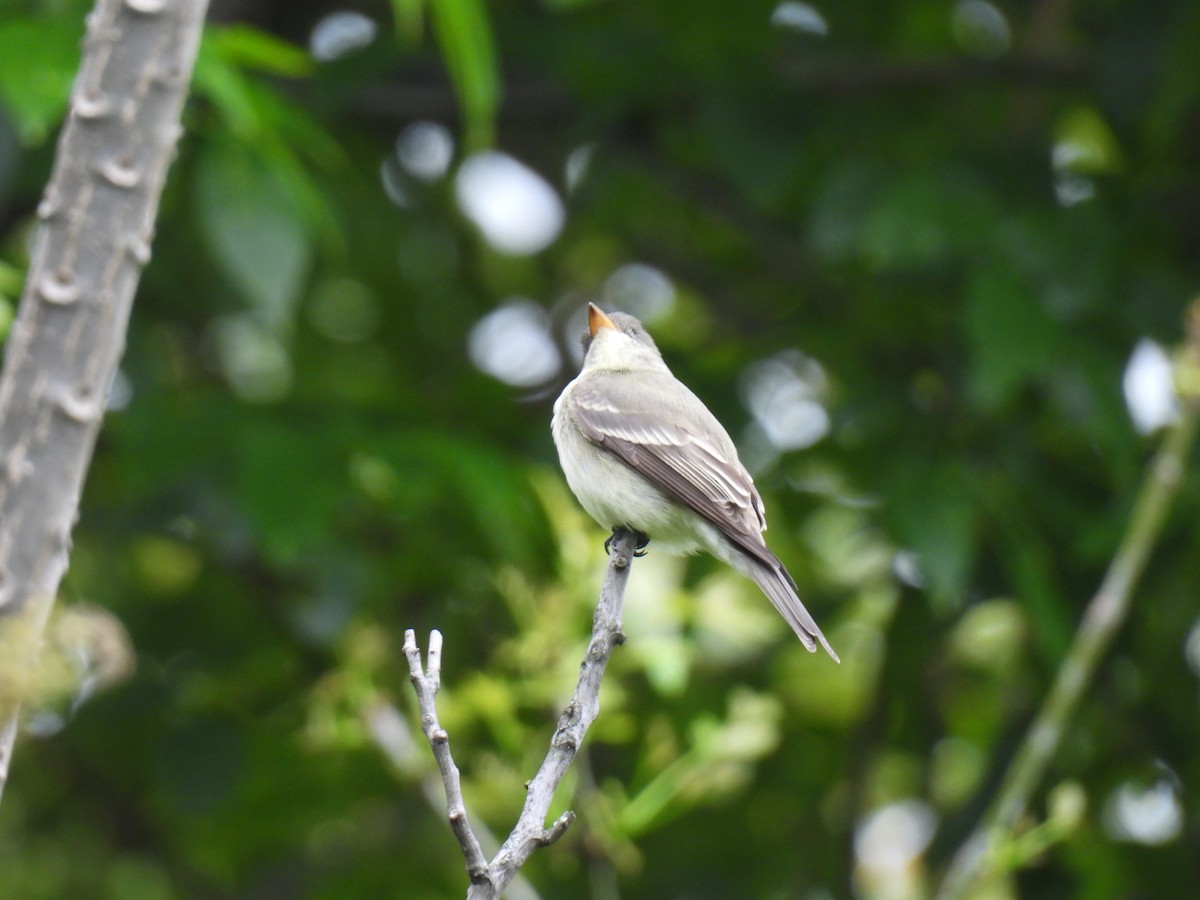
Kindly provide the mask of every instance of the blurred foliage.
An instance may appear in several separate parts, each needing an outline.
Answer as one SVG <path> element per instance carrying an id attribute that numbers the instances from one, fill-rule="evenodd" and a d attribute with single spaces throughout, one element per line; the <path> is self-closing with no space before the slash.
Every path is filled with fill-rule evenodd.
<path id="1" fill-rule="evenodd" d="M 974 822 L 1048 682 L 1119 538 L 1154 439 L 1135 432 L 1122 395 L 1122 372 L 1139 338 L 1176 343 L 1181 310 L 1199 284 L 1200 8 L 1194 2 L 872 3 L 404 0 L 355 4 L 215 1 L 119 381 L 90 474 L 62 604 L 111 611 L 133 642 L 137 671 L 120 688 L 32 714 L 0 813 L 0 898 L 447 897 L 465 892 L 463 862 L 437 805 L 431 758 L 417 740 L 399 646 L 406 626 L 447 635 L 442 707 L 473 812 L 506 835 L 576 672 L 603 566 L 602 534 L 575 505 L 558 475 L 548 428 L 551 402 L 575 368 L 579 312 L 586 299 L 644 308 L 614 274 L 632 262 L 652 266 L 671 289 L 648 322 L 671 364 L 737 435 L 768 502 L 770 534 L 844 663 L 806 655 L 750 584 L 711 562 L 650 556 L 635 565 L 627 600 L 628 643 L 614 656 L 595 728 L 557 803 L 581 815 L 563 842 L 535 856 L 525 873 L 543 896 L 706 897 L 903 896 L 929 887 Z M 1071 729 L 995 897 L 1191 897 L 1200 792 L 1197 734 L 1197 479 L 1190 477 L 1128 627 Z M 0 319 L 6 331 L 77 59 L 85 2 L 29 0 L 0 6 Z M 564 228 L 543 251 L 499 253 L 459 205 L 454 173 L 470 152 L 491 144 L 540 173 L 566 205 Z M 516 296 L 541 305 L 554 374 L 518 389 L 483 373 L 467 354 L 477 324 Z M 756 363 L 817 361 L 828 431 L 809 447 L 775 441 L 747 386 Z M 414 122 L 438 125 L 447 159 L 424 169 L 404 155 Z"/>

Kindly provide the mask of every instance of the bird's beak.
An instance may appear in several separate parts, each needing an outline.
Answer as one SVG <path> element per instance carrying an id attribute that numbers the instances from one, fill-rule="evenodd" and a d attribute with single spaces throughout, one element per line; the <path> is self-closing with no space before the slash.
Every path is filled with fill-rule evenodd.
<path id="1" fill-rule="evenodd" d="M 606 314 L 594 303 L 589 303 L 588 317 L 590 334 L 594 337 L 600 330 L 605 328 L 617 330 L 616 326 Z"/>

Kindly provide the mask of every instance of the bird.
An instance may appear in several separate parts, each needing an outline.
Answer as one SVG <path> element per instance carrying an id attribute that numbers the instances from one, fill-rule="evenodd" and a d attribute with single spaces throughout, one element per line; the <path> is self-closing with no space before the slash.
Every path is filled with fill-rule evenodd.
<path id="1" fill-rule="evenodd" d="M 606 313 L 590 302 L 581 373 L 566 386 L 554 404 L 551 430 L 566 481 L 580 504 L 602 527 L 635 532 L 639 555 L 651 540 L 657 548 L 672 554 L 690 554 L 704 549 L 756 583 L 809 651 L 815 652 L 818 642 L 835 662 L 840 660 L 800 598 L 795 581 L 763 539 L 766 522 L 763 502 L 728 433 L 706 405 L 670 371 L 652 337 L 637 318 L 624 312 Z"/>

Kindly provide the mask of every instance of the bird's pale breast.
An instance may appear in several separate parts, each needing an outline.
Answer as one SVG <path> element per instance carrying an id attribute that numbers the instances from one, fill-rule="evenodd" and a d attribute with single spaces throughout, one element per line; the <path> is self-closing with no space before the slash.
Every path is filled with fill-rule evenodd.
<path id="1" fill-rule="evenodd" d="M 648 535 L 658 549 L 673 553 L 694 553 L 700 546 L 695 537 L 697 516 L 670 499 L 612 454 L 584 438 L 571 416 L 570 392 L 576 383 L 572 382 L 556 402 L 552 423 L 552 433 L 568 485 L 586 511 L 605 528 L 628 526 Z"/>

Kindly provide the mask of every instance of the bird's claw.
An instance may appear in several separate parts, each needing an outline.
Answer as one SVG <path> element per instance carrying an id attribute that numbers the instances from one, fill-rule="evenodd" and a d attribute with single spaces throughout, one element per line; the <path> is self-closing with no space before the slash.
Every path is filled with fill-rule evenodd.
<path id="1" fill-rule="evenodd" d="M 649 542 L 649 537 L 643 533 L 623 527 L 618 527 L 613 529 L 612 534 L 605 540 L 604 545 L 606 553 L 611 553 L 612 544 L 615 539 L 627 533 L 632 533 L 635 537 L 636 541 L 633 556 L 636 558 L 643 558 L 647 553 L 647 549 Z"/>

